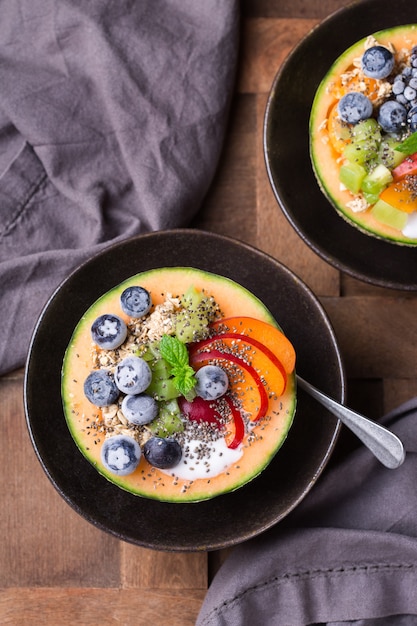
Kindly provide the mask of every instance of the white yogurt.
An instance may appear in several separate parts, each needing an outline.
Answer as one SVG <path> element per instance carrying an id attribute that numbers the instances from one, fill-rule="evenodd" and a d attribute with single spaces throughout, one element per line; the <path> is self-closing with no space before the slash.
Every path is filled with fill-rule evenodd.
<path id="1" fill-rule="evenodd" d="M 216 476 L 224 472 L 229 467 L 240 459 L 243 454 L 243 450 L 242 445 L 235 449 L 228 448 L 224 438 L 220 438 L 215 441 L 205 442 L 198 439 L 191 439 L 187 442 L 186 447 L 181 460 L 174 468 L 167 470 L 160 470 L 167 475 L 174 476 L 186 480 L 191 480 L 201 478 L 208 478 Z M 202 448 L 206 451 L 203 456 L 198 453 Z"/>
<path id="2" fill-rule="evenodd" d="M 417 239 L 417 212 L 412 212 L 414 213 L 409 214 L 406 225 L 402 231 L 404 235 L 405 236 L 411 239 Z"/>

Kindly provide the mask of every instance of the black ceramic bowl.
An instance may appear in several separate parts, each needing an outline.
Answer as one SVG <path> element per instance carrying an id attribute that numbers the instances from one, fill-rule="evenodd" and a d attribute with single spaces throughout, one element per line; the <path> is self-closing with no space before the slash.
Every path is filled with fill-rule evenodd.
<path id="1" fill-rule="evenodd" d="M 149 548 L 171 551 L 213 550 L 227 547 L 257 535 L 281 520 L 300 502 L 312 487 L 329 459 L 339 431 L 337 420 L 299 390 L 296 416 L 288 437 L 280 451 L 265 471 L 252 482 L 232 493 L 199 503 L 185 504 L 163 503 L 139 497 L 122 490 L 102 477 L 78 450 L 67 427 L 62 407 L 60 387 L 62 361 L 74 328 L 85 311 L 98 297 L 133 274 L 162 266 L 187 266 L 218 273 L 243 285 L 264 302 L 295 346 L 297 354 L 297 369 L 302 376 L 337 399 L 343 401 L 345 393 L 345 377 L 334 333 L 318 300 L 296 276 L 274 259 L 247 245 L 225 237 L 193 230 L 175 230 L 141 236 L 109 248 L 80 267 L 60 286 L 47 304 L 34 330 L 25 373 L 25 411 L 32 442 L 44 470 L 62 497 L 86 520 L 121 539 Z"/>
<path id="2" fill-rule="evenodd" d="M 377 31 L 399 25 L 416 23 L 416 6 L 408 0 L 363 0 L 336 12 L 311 31 L 292 52 L 276 76 L 268 100 L 264 123 L 264 151 L 268 175 L 276 197 L 286 217 L 303 240 L 321 257 L 336 268 L 364 281 L 385 287 L 413 291 L 417 289 L 417 248 L 398 245 L 366 235 L 338 215 L 336 211 L 322 193 L 314 175 L 309 154 L 309 121 L 312 104 L 317 88 L 335 60 L 349 47 L 362 38 Z"/>

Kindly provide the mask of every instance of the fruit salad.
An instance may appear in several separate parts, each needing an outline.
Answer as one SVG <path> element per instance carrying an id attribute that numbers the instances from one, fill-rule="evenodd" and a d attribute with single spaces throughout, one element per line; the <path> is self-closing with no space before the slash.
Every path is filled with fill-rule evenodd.
<path id="1" fill-rule="evenodd" d="M 314 171 L 324 193 L 343 216 L 367 233 L 396 243 L 417 245 L 417 25 L 407 25 L 379 32 L 357 43 L 339 57 L 321 83 L 314 100 L 310 121 L 310 149 Z"/>
<path id="2" fill-rule="evenodd" d="M 112 293 L 107 309 L 100 305 L 97 316 L 87 315 L 68 350 L 63 372 L 63 393 L 65 413 L 72 433 L 81 450 L 107 478 L 119 484 L 121 479 L 126 479 L 122 486 L 140 495 L 150 495 L 142 492 L 148 476 L 158 499 L 172 499 L 172 486 L 178 486 L 178 501 L 199 481 L 207 483 L 238 466 L 244 455 L 249 456 L 252 449 L 261 448 L 260 439 L 278 415 L 274 438 L 268 447 L 268 456 L 282 444 L 293 418 L 295 352 L 291 343 L 276 325 L 264 319 L 245 315 L 224 316 L 220 302 L 209 292 L 190 284 L 184 292 L 174 296 L 171 292 L 160 292 L 155 300 L 150 288 L 155 282 L 148 280 L 147 287 L 134 281 Z M 88 339 L 88 361 L 80 358 L 80 347 Z M 170 494 L 164 493 L 161 476 L 170 478 Z M 91 442 L 100 450 L 92 459 L 90 454 Z M 288 401 L 290 406 L 282 416 L 280 410 Z M 85 372 L 80 381 L 80 370 Z"/>

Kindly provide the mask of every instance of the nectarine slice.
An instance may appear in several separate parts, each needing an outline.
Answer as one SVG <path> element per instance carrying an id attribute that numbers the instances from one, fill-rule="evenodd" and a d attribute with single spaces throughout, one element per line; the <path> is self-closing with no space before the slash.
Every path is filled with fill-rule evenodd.
<path id="1" fill-rule="evenodd" d="M 218 334 L 230 332 L 253 338 L 265 347 L 271 351 L 282 364 L 286 373 L 290 374 L 294 371 L 296 359 L 295 349 L 289 339 L 277 328 L 271 324 L 254 318 L 241 316 L 243 317 L 231 317 L 219 320 L 213 323 L 212 326 Z"/>

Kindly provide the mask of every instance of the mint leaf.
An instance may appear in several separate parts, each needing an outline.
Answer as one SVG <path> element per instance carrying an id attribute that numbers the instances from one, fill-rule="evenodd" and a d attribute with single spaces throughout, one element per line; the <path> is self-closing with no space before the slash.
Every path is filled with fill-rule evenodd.
<path id="1" fill-rule="evenodd" d="M 187 348 L 176 336 L 164 335 L 160 341 L 159 347 L 161 355 L 169 364 L 175 367 L 180 367 L 187 366 L 189 360 Z"/>
<path id="2" fill-rule="evenodd" d="M 190 400 L 196 395 L 194 391 L 191 397 L 189 392 L 192 392 L 195 386 L 196 382 L 194 374 L 194 370 L 188 366 L 180 372 L 174 376 L 174 383 L 181 394 Z"/>
<path id="3" fill-rule="evenodd" d="M 187 398 L 187 400 L 192 400 L 195 396 L 194 388 L 196 384 L 195 374 L 193 369 L 189 364 L 189 357 L 187 347 L 176 336 L 164 335 L 161 339 L 159 346 L 161 355 L 172 367 L 171 373 L 173 377 L 173 381 L 179 393 Z"/>
<path id="4" fill-rule="evenodd" d="M 395 149 L 396 150 L 407 155 L 414 154 L 417 150 L 417 131 L 406 138 L 403 142 L 398 145 Z"/>

